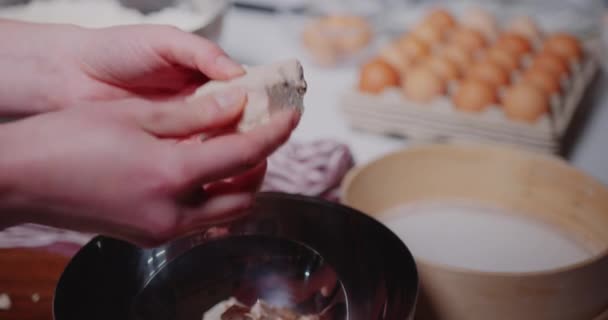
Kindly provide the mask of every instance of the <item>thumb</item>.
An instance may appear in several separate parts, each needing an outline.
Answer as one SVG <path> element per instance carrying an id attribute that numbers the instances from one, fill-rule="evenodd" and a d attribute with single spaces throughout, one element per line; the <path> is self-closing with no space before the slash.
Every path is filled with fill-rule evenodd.
<path id="1" fill-rule="evenodd" d="M 141 108 L 136 116 L 136 120 L 143 129 L 154 135 L 161 137 L 177 137 L 188 136 L 207 131 L 223 128 L 235 123 L 240 117 L 247 100 L 247 96 L 244 90 L 237 88 L 232 88 L 223 91 L 199 97 L 187 101 L 165 103 L 147 108 Z"/>

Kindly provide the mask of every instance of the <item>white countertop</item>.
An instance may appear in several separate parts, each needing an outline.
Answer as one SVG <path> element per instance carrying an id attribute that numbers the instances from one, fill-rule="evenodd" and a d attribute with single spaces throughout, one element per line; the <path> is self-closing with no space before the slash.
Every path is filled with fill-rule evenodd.
<path id="1" fill-rule="evenodd" d="M 358 163 L 364 163 L 387 153 L 408 146 L 408 140 L 379 136 L 355 131 L 349 128 L 344 118 L 340 115 L 339 102 L 341 93 L 354 83 L 356 76 L 356 68 L 322 69 L 309 62 L 299 49 L 296 34 L 284 17 L 233 9 L 227 16 L 220 45 L 233 57 L 246 64 L 262 64 L 285 58 L 297 57 L 302 60 L 309 85 L 309 91 L 306 97 L 306 111 L 292 138 L 305 141 L 318 138 L 333 138 L 349 145 Z M 598 94 L 589 99 L 593 105 L 589 119 L 578 138 L 570 159 L 574 165 L 582 169 L 604 183 L 608 185 L 608 93 L 602 88 L 608 88 L 607 83 L 602 77 Z"/>

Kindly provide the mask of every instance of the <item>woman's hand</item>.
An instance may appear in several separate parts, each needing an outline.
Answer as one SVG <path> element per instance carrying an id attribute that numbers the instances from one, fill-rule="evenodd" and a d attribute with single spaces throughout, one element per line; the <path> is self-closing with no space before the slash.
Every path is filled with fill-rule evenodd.
<path id="1" fill-rule="evenodd" d="M 75 106 L 81 106 L 89 102 L 110 101 L 134 98 L 153 100 L 175 98 L 189 93 L 209 79 L 229 79 L 244 73 L 242 67 L 231 59 L 216 45 L 196 35 L 167 26 L 147 25 L 125 26 L 97 29 L 87 29 L 69 25 L 51 24 L 35 24 L 4 20 L 0 20 L 0 41 L 5 44 L 0 50 L 0 107 L 0 115 L 28 115 Z"/>
<path id="2" fill-rule="evenodd" d="M 107 104 L 102 103 L 43 114 L 0 126 L 0 213 L 11 216 L 0 217 L 0 221 L 16 223 L 31 222 L 104 234 L 128 240 L 143 245 L 155 245 L 249 206 L 264 174 L 266 157 L 287 139 L 298 121 L 298 115 L 287 111 L 277 114 L 269 123 L 250 132 L 218 136 L 202 142 L 186 138 L 223 127 L 233 126 L 241 114 L 247 96 L 241 91 L 233 91 L 214 97 L 203 97 L 188 103 L 174 101 L 152 102 L 140 99 L 133 99 Z"/>

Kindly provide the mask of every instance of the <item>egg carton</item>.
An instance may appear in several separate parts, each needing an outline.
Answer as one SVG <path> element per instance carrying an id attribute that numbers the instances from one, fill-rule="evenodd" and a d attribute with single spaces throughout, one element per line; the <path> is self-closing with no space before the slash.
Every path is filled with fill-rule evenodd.
<path id="1" fill-rule="evenodd" d="M 599 70 L 599 64 L 593 54 L 586 54 L 586 58 L 573 69 L 572 77 L 565 85 L 563 95 L 552 97 L 550 114 L 545 115 L 534 123 L 519 122 L 507 118 L 499 106 L 493 106 L 479 113 L 471 113 L 458 110 L 453 105 L 449 97 L 442 96 L 427 104 L 421 104 L 405 99 L 399 88 L 391 88 L 378 95 L 374 95 L 360 92 L 357 88 L 353 88 L 342 97 L 341 104 L 342 113 L 351 127 L 369 132 L 426 141 L 493 143 L 502 143 L 521 147 L 533 151 L 545 153 L 558 153 L 561 149 L 561 142 L 586 92 Z"/>

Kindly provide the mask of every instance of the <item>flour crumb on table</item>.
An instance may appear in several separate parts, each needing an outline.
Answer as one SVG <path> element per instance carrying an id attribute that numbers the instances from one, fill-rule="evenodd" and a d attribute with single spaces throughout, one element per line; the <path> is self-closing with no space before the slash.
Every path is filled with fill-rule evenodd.
<path id="1" fill-rule="evenodd" d="M 233 297 L 228 299 L 217 304 L 213 307 L 203 314 L 202 320 L 286 320 L 322 320 L 321 316 L 315 315 L 300 315 L 291 310 L 284 308 L 274 307 L 263 301 L 259 300 L 251 307 L 246 306 Z"/>
<path id="2" fill-rule="evenodd" d="M 1 293 L 0 296 L 0 310 L 5 310 L 3 311 L 10 310 L 11 308 L 11 300 L 9 295 L 5 293 Z"/>

